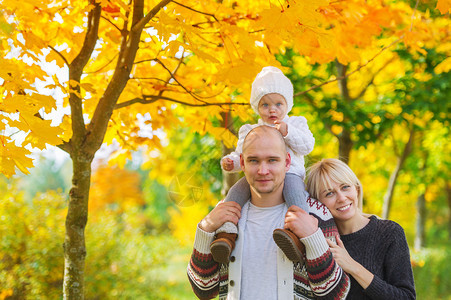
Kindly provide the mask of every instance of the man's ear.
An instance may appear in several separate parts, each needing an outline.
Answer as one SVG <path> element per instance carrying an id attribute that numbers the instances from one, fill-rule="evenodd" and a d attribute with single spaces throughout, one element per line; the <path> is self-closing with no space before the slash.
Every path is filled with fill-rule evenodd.
<path id="1" fill-rule="evenodd" d="M 286 171 L 288 171 L 291 165 L 291 157 L 290 153 L 287 152 L 286 155 L 285 165 Z"/>
<path id="2" fill-rule="evenodd" d="M 245 170 L 244 159 L 242 152 L 240 155 L 240 165 L 243 172 Z"/>

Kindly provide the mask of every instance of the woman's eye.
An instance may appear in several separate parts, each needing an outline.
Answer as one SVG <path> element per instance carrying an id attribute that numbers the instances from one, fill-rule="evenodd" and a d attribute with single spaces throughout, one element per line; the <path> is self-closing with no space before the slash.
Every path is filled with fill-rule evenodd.
<path id="1" fill-rule="evenodd" d="M 280 103 L 275 104 L 278 106 L 279 106 L 283 105 Z"/>
<path id="2" fill-rule="evenodd" d="M 328 194 L 327 192 L 325 196 L 328 197 L 332 196 L 332 192 L 328 192 Z"/>

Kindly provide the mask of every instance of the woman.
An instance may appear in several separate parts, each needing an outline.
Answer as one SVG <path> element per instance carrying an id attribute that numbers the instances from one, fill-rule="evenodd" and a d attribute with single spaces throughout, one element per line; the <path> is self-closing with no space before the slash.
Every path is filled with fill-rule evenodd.
<path id="1" fill-rule="evenodd" d="M 310 167 L 306 187 L 311 196 L 317 199 L 328 207 L 334 218 L 341 238 L 337 238 L 337 244 L 331 241 L 328 242 L 335 259 L 345 272 L 351 275 L 351 288 L 347 299 L 415 299 L 416 295 L 408 245 L 402 227 L 393 221 L 379 219 L 375 216 L 369 216 L 361 212 L 358 205 L 362 203 L 363 193 L 362 186 L 353 171 L 342 161 L 335 159 L 325 159 Z"/>

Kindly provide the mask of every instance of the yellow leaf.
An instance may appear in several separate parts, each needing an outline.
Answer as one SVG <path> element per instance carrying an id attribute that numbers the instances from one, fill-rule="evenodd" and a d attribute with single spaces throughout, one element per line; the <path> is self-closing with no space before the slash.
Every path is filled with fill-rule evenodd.
<path id="1" fill-rule="evenodd" d="M 441 63 L 436 66 L 434 70 L 436 74 L 445 73 L 451 70 L 451 57 L 447 57 L 446 59 L 441 62 Z"/>
<path id="2" fill-rule="evenodd" d="M 15 174 L 15 167 L 16 167 L 25 174 L 29 173 L 27 169 L 33 167 L 33 161 L 28 155 L 32 153 L 26 149 L 22 147 L 18 147 L 12 142 L 6 143 L 7 137 L 0 135 L 0 141 L 1 139 L 0 148 L 0 173 L 2 173 L 8 178 Z"/>
<path id="3" fill-rule="evenodd" d="M 451 12 L 451 0 L 438 0 L 437 2 L 436 9 L 437 9 L 442 13 L 440 14 L 445 14 Z"/>
<path id="4" fill-rule="evenodd" d="M 55 61 L 58 67 L 62 68 L 65 66 L 65 62 L 59 54 L 52 50 L 51 50 L 47 56 L 46 57 L 46 61 L 52 63 L 50 62 Z"/>

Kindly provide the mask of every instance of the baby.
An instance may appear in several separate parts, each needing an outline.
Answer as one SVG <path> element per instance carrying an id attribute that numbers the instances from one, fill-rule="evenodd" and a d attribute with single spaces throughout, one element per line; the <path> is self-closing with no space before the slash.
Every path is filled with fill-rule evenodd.
<path id="1" fill-rule="evenodd" d="M 221 159 L 221 166 L 225 172 L 240 172 L 240 157 L 244 140 L 250 130 L 258 126 L 265 125 L 275 127 L 283 136 L 287 146 L 287 150 L 291 156 L 291 166 L 285 177 L 283 192 L 283 196 L 288 207 L 295 205 L 309 212 L 308 206 L 306 202 L 308 195 L 305 190 L 304 181 L 305 174 L 304 157 L 313 150 L 315 140 L 307 124 L 307 120 L 301 116 L 287 116 L 293 105 L 293 86 L 291 82 L 278 68 L 269 66 L 262 69 L 252 84 L 250 103 L 254 111 L 261 117 L 256 124 L 244 124 L 239 131 L 239 139 L 235 151 Z M 227 222 L 216 231 L 215 239 L 210 246 L 211 252 L 215 261 L 226 264 L 234 247 L 238 231 L 236 225 L 231 222 Z M 273 233 L 273 239 L 289 259 L 295 262 L 302 261 L 305 250 L 303 245 L 293 233 L 285 229 L 276 229 Z M 250 187 L 244 176 L 230 189 L 224 201 L 235 201 L 242 207 L 250 198 Z"/>

